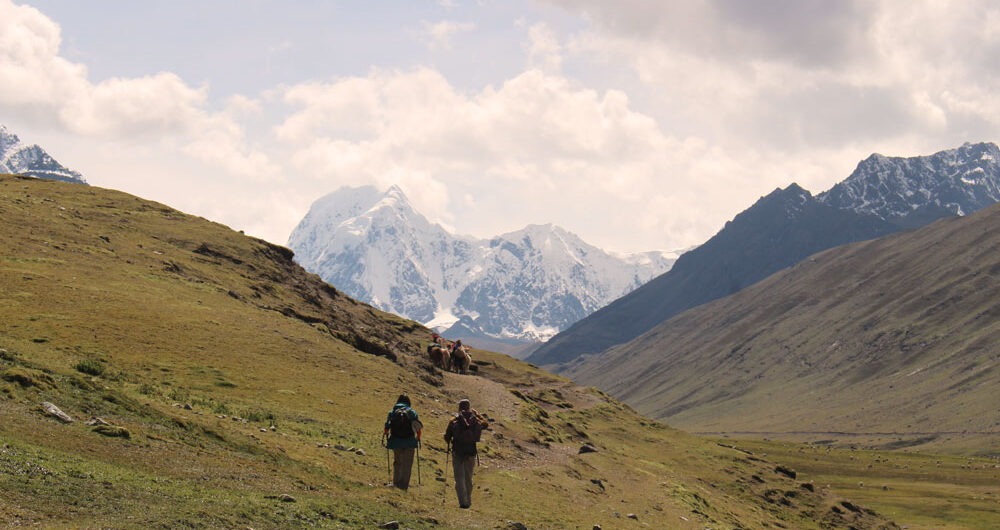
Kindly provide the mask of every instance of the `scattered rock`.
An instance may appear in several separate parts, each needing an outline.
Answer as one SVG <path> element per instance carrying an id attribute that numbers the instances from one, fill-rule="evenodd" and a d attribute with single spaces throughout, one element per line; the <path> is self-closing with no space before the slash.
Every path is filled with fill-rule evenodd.
<path id="1" fill-rule="evenodd" d="M 860 513 L 862 511 L 861 508 L 854 504 L 849 501 L 845 500 L 840 503 L 843 507 L 851 511 L 856 513 Z"/>
<path id="2" fill-rule="evenodd" d="M 61 421 L 65 423 L 72 423 L 74 420 L 68 415 L 62 411 L 55 405 L 49 402 L 43 402 L 41 405 L 48 414 L 55 417 Z"/>
<path id="3" fill-rule="evenodd" d="M 815 492 L 815 486 L 811 483 L 801 483 L 800 487 L 807 490 L 811 492 Z"/>
<path id="4" fill-rule="evenodd" d="M 378 527 L 384 529 L 396 530 L 400 528 L 400 524 L 399 522 L 394 520 L 395 521 L 390 521 L 383 524 Z"/>
<path id="5" fill-rule="evenodd" d="M 267 429 L 263 428 L 260 428 L 259 430 L 260 432 L 264 432 L 264 433 L 268 432 Z"/>
<path id="6" fill-rule="evenodd" d="M 522 523 L 508 520 L 507 522 L 508 526 L 509 529 L 514 530 L 527 530 L 527 527 Z"/>
<path id="7" fill-rule="evenodd" d="M 86 422 L 85 421 L 85 425 L 91 426 L 104 425 L 110 425 L 109 423 L 101 418 L 97 417 L 92 417 L 91 419 Z"/>
<path id="8" fill-rule="evenodd" d="M 435 480 L 441 482 L 446 482 L 446 478 L 442 477 L 436 477 Z"/>
<path id="9" fill-rule="evenodd" d="M 592 530 L 602 530 L 602 529 L 601 525 L 593 525 Z"/>
<path id="10" fill-rule="evenodd" d="M 592 479 L 589 481 L 594 484 L 601 488 L 602 491 L 606 490 L 602 480 L 603 479 Z"/>
<path id="11" fill-rule="evenodd" d="M 126 428 L 109 425 L 97 425 L 92 430 L 97 433 L 109 437 L 118 437 L 128 439 L 130 438 L 130 433 Z"/>
<path id="12" fill-rule="evenodd" d="M 352 446 L 347 449 L 348 452 L 354 452 L 358 449 L 356 447 Z"/>
<path id="13" fill-rule="evenodd" d="M 797 477 L 797 473 L 790 469 L 780 465 L 775 468 L 775 472 L 786 476 L 789 478 L 794 479 Z"/>
<path id="14" fill-rule="evenodd" d="M 341 451 L 347 451 L 347 447 L 341 444 L 338 444 L 334 446 L 335 449 Z"/>
<path id="15" fill-rule="evenodd" d="M 364 450 L 362 449 L 357 449 L 354 453 L 360 456 L 366 456 L 366 454 Z"/>
<path id="16" fill-rule="evenodd" d="M 599 451 L 593 446 L 594 445 L 589 444 L 583 444 L 580 448 L 577 454 L 594 453 Z"/>
<path id="17" fill-rule="evenodd" d="M 189 403 L 185 403 L 183 406 L 183 409 L 186 410 L 193 410 L 193 406 Z"/>
<path id="18" fill-rule="evenodd" d="M 276 426 L 272 425 L 268 428 L 273 432 L 276 431 Z"/>
<path id="19" fill-rule="evenodd" d="M 277 497 L 278 501 L 292 503 L 296 502 L 296 500 L 293 496 L 286 494 L 282 494 Z"/>
<path id="20" fill-rule="evenodd" d="M 638 516 L 637 515 L 633 513 L 630 513 L 626 515 L 626 517 L 634 520 L 638 520 Z"/>

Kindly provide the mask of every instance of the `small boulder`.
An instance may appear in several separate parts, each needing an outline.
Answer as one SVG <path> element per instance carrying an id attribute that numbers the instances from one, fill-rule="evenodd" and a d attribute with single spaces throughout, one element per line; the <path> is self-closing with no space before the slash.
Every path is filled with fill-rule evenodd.
<path id="1" fill-rule="evenodd" d="M 49 402 L 43 402 L 41 405 L 46 412 L 50 415 L 56 418 L 65 423 L 72 423 L 74 420 L 68 415 L 62 411 L 55 405 Z"/>
<path id="2" fill-rule="evenodd" d="M 602 530 L 602 529 L 601 525 L 593 525 L 592 530 Z"/>
<path id="3" fill-rule="evenodd" d="M 183 405 L 183 409 L 186 410 L 193 410 L 193 406 L 189 403 L 187 403 Z"/>
<path id="4" fill-rule="evenodd" d="M 86 422 L 85 421 L 85 425 L 91 426 L 104 425 L 110 425 L 109 423 L 101 418 L 97 417 L 92 417 L 91 419 Z"/>
<path id="5" fill-rule="evenodd" d="M 385 529 L 396 530 L 400 528 L 400 523 L 397 521 L 389 521 L 379 526 L 379 528 Z"/>
<path id="6" fill-rule="evenodd" d="M 292 503 L 296 502 L 296 500 L 293 496 L 286 494 L 282 494 L 277 497 L 279 501 L 284 502 Z"/>
<path id="7" fill-rule="evenodd" d="M 341 444 L 338 444 L 334 446 L 335 449 L 341 451 L 346 451 L 347 449 L 347 447 Z"/>
<path id="8" fill-rule="evenodd" d="M 626 516 L 627 518 L 635 520 L 638 520 L 638 516 L 636 514 L 632 513 L 628 513 Z"/>
<path id="9" fill-rule="evenodd" d="M 508 526 L 508 529 L 513 530 L 527 530 L 527 527 L 522 523 L 508 520 L 507 522 Z"/>
<path id="10" fill-rule="evenodd" d="M 357 449 L 354 453 L 360 456 L 366 456 L 366 452 L 362 449 Z"/>
<path id="11" fill-rule="evenodd" d="M 594 453 L 599 451 L 593 446 L 594 445 L 589 444 L 583 444 L 580 448 L 577 454 Z"/>

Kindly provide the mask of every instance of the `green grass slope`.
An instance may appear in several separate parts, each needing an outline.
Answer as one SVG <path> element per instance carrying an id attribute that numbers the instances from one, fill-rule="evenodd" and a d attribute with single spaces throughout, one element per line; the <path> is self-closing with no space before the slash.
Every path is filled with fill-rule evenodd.
<path id="1" fill-rule="evenodd" d="M 813 440 L 861 436 L 895 448 L 909 445 L 968 452 L 1000 452 L 1000 301 L 1000 207 L 994 207 L 965 218 L 943 220 L 922 229 L 825 251 L 728 298 L 688 311 L 609 353 L 581 362 L 567 373 L 581 383 L 597 385 L 643 412 L 685 429 L 701 432 L 746 432 L 777 436 L 788 433 Z"/>
<path id="2" fill-rule="evenodd" d="M 647 420 L 607 396 L 502 355 L 477 350 L 475 375 L 441 374 L 421 355 L 429 330 L 350 299 L 293 264 L 289 251 L 166 207 L 118 192 L 13 176 L 0 176 L 0 487 L 0 525 L 56 528 L 315 527 L 368 529 L 395 519 L 407 528 L 506 528 L 512 520 L 533 528 L 784 528 L 893 527 L 869 509 L 844 510 L 844 499 L 781 474 L 766 458 L 707 441 Z M 484 440 L 472 510 L 458 510 L 441 437 L 451 411 L 463 396 L 494 421 Z M 397 394 L 409 392 L 427 430 L 419 468 L 422 484 L 405 493 L 387 487 L 386 453 L 380 447 L 381 425 Z M 66 424 L 45 411 L 41 403 L 53 403 L 75 420 Z M 583 442 L 594 444 L 598 453 L 577 454 Z"/>

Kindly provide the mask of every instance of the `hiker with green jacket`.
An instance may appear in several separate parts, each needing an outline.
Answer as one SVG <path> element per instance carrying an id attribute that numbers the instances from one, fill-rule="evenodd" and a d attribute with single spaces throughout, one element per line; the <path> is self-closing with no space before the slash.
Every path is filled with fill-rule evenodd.
<path id="1" fill-rule="evenodd" d="M 417 413 L 412 409 L 410 399 L 405 393 L 397 397 L 397 402 L 389 413 L 384 428 L 384 437 L 387 437 L 386 448 L 393 450 L 394 455 L 393 466 L 393 485 L 398 488 L 404 490 L 408 489 L 415 453 L 419 445 L 423 425 L 419 422 Z"/>
<path id="2" fill-rule="evenodd" d="M 488 426 L 488 422 L 473 409 L 468 399 L 462 399 L 459 403 L 459 412 L 450 422 L 444 434 L 444 439 L 451 448 L 455 486 L 460 508 L 466 509 L 471 506 L 472 480 L 473 471 L 477 461 L 477 449 L 476 444 L 480 439 L 482 430 Z"/>

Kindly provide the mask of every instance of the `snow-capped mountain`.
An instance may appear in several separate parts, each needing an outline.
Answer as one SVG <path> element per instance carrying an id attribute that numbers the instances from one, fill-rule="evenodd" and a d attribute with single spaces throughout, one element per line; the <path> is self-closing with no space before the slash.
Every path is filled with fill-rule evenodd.
<path id="1" fill-rule="evenodd" d="M 51 179 L 86 184 L 81 174 L 71 170 L 61 165 L 37 145 L 24 145 L 19 138 L 4 126 L 0 124 L 0 173 L 28 175 L 40 178 Z"/>
<path id="2" fill-rule="evenodd" d="M 940 217 L 969 214 L 1000 201 L 1000 149 L 993 143 L 967 143 L 958 148 L 939 152 L 932 155 L 906 158 L 874 154 L 861 162 L 849 177 L 817 197 L 820 201 L 836 208 L 871 214 L 888 221 L 908 227 L 917 227 Z"/>
<path id="3" fill-rule="evenodd" d="M 398 186 L 381 193 L 373 187 L 344 188 L 317 200 L 288 239 L 299 263 L 351 296 L 450 333 L 529 341 L 543 340 L 670 268 L 676 256 L 656 251 L 619 258 L 592 246 L 571 233 L 552 225 L 536 225 L 486 240 L 452 235 L 414 210 Z"/>

